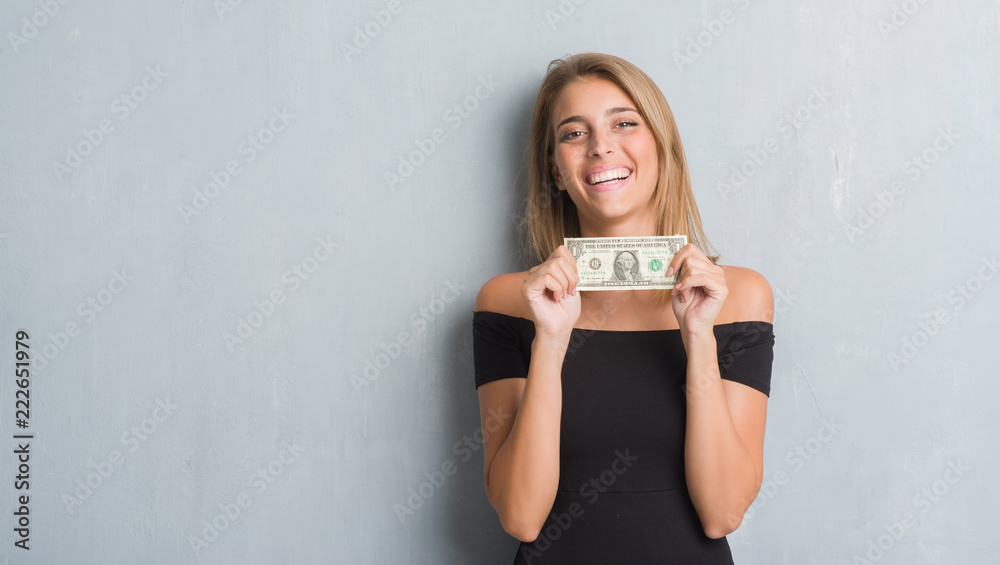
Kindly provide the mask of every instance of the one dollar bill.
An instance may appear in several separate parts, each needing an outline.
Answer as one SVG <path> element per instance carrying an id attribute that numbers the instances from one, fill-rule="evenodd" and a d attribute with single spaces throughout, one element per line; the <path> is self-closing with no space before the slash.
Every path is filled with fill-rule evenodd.
<path id="1" fill-rule="evenodd" d="M 579 279 L 577 289 L 585 291 L 643 289 L 672 289 L 677 281 L 677 273 L 668 277 L 664 274 L 677 252 L 688 243 L 686 235 L 675 236 L 564 238 L 564 242 L 576 261 Z"/>

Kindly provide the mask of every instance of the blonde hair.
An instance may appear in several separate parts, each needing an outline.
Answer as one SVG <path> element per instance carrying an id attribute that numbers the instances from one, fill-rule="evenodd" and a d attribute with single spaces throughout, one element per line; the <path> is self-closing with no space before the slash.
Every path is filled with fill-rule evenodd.
<path id="1" fill-rule="evenodd" d="M 576 206 L 565 192 L 557 189 L 550 168 L 553 153 L 554 131 L 551 123 L 553 106 L 566 86 L 576 80 L 586 77 L 599 77 L 613 82 L 631 98 L 655 139 L 659 164 L 658 178 L 653 197 L 656 216 L 656 235 L 684 234 L 715 264 L 720 258 L 704 234 L 698 209 L 693 194 L 689 172 L 683 148 L 672 112 L 663 94 L 650 77 L 632 63 L 611 55 L 596 53 L 580 53 L 551 61 L 539 90 L 533 110 L 528 148 L 528 204 L 521 228 L 526 224 L 531 247 L 539 261 L 545 261 L 563 241 L 563 237 L 581 237 Z M 671 291 L 663 291 L 660 298 L 668 298 Z"/>

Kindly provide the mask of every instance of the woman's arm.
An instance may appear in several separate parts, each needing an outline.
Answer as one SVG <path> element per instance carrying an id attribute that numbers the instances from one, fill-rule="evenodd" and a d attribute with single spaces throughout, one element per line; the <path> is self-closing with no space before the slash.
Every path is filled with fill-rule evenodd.
<path id="1" fill-rule="evenodd" d="M 685 440 L 685 468 L 689 493 L 701 520 L 705 534 L 711 538 L 721 538 L 735 530 L 760 490 L 763 471 L 763 450 L 767 397 L 764 393 L 743 384 L 721 380 L 718 362 L 718 350 L 713 331 L 681 332 L 688 358 L 686 384 L 687 426 Z M 739 269 L 740 275 L 730 282 L 730 288 L 736 288 L 738 295 L 732 297 L 738 320 L 755 320 L 773 322 L 773 297 L 770 287 L 762 276 L 748 269 Z"/>
<path id="2" fill-rule="evenodd" d="M 502 526 L 510 535 L 526 543 L 536 539 L 555 500 L 559 475 L 560 427 L 562 401 L 561 368 L 567 345 L 536 338 L 532 345 L 531 361 L 527 379 L 515 378 L 493 381 L 479 387 L 480 409 L 485 421 L 491 414 L 500 414 L 503 424 L 489 431 L 484 422 L 484 480 L 488 498 L 499 516 Z"/>
<path id="3" fill-rule="evenodd" d="M 486 283 L 477 297 L 475 309 L 505 313 L 527 310 L 536 327 L 526 380 L 519 378 L 502 379 L 481 385 L 478 390 L 484 433 L 484 481 L 489 500 L 497 512 L 505 531 L 523 542 L 530 542 L 536 539 L 553 505 L 558 487 L 562 396 L 562 367 L 572 330 L 581 312 L 580 294 L 575 290 L 577 279 L 576 267 L 567 248 L 563 244 L 544 263 L 528 271 L 526 277 L 516 274 L 497 277 Z M 495 433 L 486 426 L 487 418 L 494 413 L 513 415 L 502 420 Z"/>

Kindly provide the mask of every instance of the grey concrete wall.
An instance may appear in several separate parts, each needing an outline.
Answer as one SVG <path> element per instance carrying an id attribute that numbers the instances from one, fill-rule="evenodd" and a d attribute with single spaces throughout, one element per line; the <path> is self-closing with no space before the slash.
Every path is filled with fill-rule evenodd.
<path id="1" fill-rule="evenodd" d="M 728 262 L 765 274 L 777 294 L 776 343 L 763 492 L 730 542 L 738 563 L 989 563 L 1000 549 L 996 527 L 996 358 L 1000 176 L 1000 5 L 994 1 L 763 2 L 755 0 L 670 3 L 551 0 L 508 2 L 151 2 L 12 0 L 0 9 L 0 448 L 0 561 L 15 563 L 509 563 L 518 543 L 503 532 L 484 494 L 471 349 L 471 312 L 476 291 L 493 274 L 520 269 L 516 230 L 531 102 L 549 60 L 587 49 L 612 53 L 635 62 L 657 81 L 677 115 L 707 233 Z M 16 332 L 30 336 L 30 412 L 25 429 L 16 426 Z M 26 443 L 28 488 L 18 490 L 19 447 Z M 15 547 L 19 519 L 27 518 L 30 551 Z"/>

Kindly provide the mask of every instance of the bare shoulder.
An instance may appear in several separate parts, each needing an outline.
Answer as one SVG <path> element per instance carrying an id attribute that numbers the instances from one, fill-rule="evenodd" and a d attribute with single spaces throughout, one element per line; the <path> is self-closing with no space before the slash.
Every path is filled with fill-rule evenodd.
<path id="1" fill-rule="evenodd" d="M 474 310 L 500 313 L 512 316 L 528 318 L 529 316 L 521 294 L 521 287 L 527 275 L 526 271 L 498 275 L 488 280 L 481 288 L 476 298 Z"/>
<path id="2" fill-rule="evenodd" d="M 726 306 L 729 310 L 729 317 L 736 321 L 764 321 L 773 324 L 774 306 L 773 292 L 770 285 L 764 276 L 749 268 L 727 265 L 722 265 L 724 272 L 729 293 L 726 302 Z"/>

